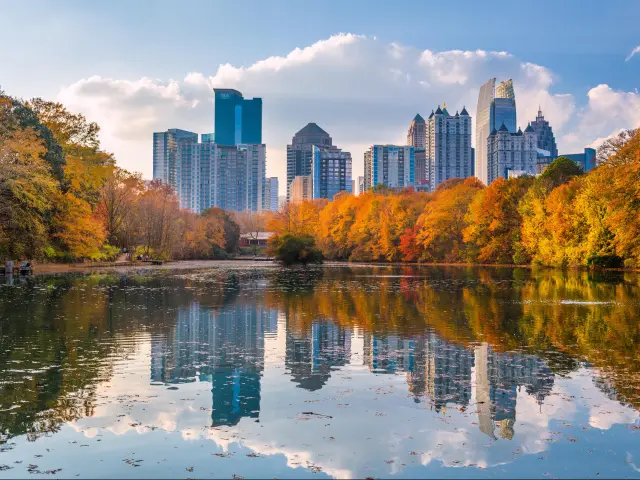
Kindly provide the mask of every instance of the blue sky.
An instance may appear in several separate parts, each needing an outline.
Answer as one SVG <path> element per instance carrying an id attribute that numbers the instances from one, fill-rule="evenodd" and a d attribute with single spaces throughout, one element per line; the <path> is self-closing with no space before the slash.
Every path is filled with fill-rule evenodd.
<path id="1" fill-rule="evenodd" d="M 447 52 L 454 50 L 507 52 L 521 64 L 534 64 L 545 68 L 554 79 L 543 86 L 549 95 L 571 95 L 574 117 L 558 120 L 558 131 L 567 136 L 566 145 L 573 147 L 605 136 L 637 119 L 633 115 L 594 129 L 590 138 L 578 136 L 582 129 L 594 122 L 580 123 L 592 89 L 602 84 L 625 96 L 617 99 L 636 107 L 634 93 L 640 86 L 640 53 L 625 62 L 626 58 L 640 43 L 640 1 L 550 1 L 508 2 L 503 15 L 500 7 L 482 2 L 452 2 L 352 0 L 312 2 L 235 0 L 231 2 L 197 1 L 16 1 L 0 0 L 3 19 L 0 37 L 0 85 L 9 93 L 27 98 L 35 96 L 65 99 L 92 118 L 91 97 L 84 91 L 86 103 L 74 95 L 60 93 L 80 81 L 94 76 L 115 81 L 135 82 L 147 77 L 162 86 L 171 80 L 179 81 L 180 96 L 188 98 L 183 81 L 189 72 L 197 72 L 210 79 L 216 77 L 221 63 L 244 68 L 275 55 L 285 57 L 296 48 L 306 48 L 342 32 L 360 35 L 384 47 L 394 43 L 420 51 Z M 323 108 L 314 92 L 321 88 L 310 84 L 308 95 L 299 94 L 300 103 L 290 101 L 287 105 L 300 125 L 265 126 L 266 140 L 271 151 L 269 171 L 280 174 L 281 161 L 277 157 L 297 128 L 320 117 L 327 124 L 335 123 L 332 133 L 337 143 L 356 149 L 370 141 L 398 141 L 411 118 L 408 105 L 404 124 L 374 122 L 370 128 L 382 128 L 377 136 L 364 136 L 341 126 Z M 263 92 L 258 81 L 254 85 L 242 78 L 237 81 L 247 96 L 264 96 L 266 121 L 287 118 L 273 89 Z M 104 132 L 103 140 L 128 167 L 148 172 L 149 159 L 130 160 L 124 146 Z M 433 105 L 428 94 L 417 98 L 413 110 L 428 114 Z M 515 65 L 486 70 L 485 76 L 515 75 L 510 68 L 517 69 Z M 471 76 L 462 82 L 467 90 L 477 89 L 484 78 Z M 471 101 L 472 95 L 454 94 L 450 101 Z M 375 74 L 376 64 L 375 57 L 361 67 Z M 358 172 L 361 152 L 354 152 L 354 172 Z M 383 106 L 374 89 L 370 105 Z M 151 107 L 137 97 L 139 113 Z M 108 123 L 108 116 L 95 114 L 93 119 Z M 343 123 L 362 124 L 357 115 Z M 366 99 L 359 99 L 358 106 L 364 115 Z M 163 121 L 172 122 L 171 114 L 163 110 Z M 115 100 L 110 100 L 106 110 L 118 108 Z M 385 113 L 367 110 L 367 118 Z M 149 128 L 160 128 L 159 122 L 149 122 Z M 212 129 L 204 124 L 198 130 L 202 132 Z M 335 115 L 344 117 L 346 113 L 337 109 Z M 271 90 L 274 103 L 265 95 Z M 354 76 L 348 68 L 342 74 Z M 177 114 L 175 121 L 186 119 Z M 144 156 L 141 146 L 137 157 Z M 136 109 L 126 114 L 136 116 Z"/>

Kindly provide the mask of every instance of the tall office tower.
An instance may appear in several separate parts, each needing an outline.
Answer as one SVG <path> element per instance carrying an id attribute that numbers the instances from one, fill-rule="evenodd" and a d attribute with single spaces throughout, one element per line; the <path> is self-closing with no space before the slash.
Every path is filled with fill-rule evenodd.
<path id="1" fill-rule="evenodd" d="M 287 145 L 287 200 L 290 201 L 290 186 L 295 176 L 302 176 L 311 175 L 312 171 L 312 150 L 314 145 L 325 147 L 332 147 L 332 139 L 328 133 L 321 128 L 315 123 L 309 123 L 294 135 L 291 145 Z"/>
<path id="2" fill-rule="evenodd" d="M 296 176 L 291 183 L 291 194 L 290 203 L 297 203 L 302 201 L 311 200 L 313 199 L 312 178 L 309 174 L 305 176 Z"/>
<path id="3" fill-rule="evenodd" d="M 548 151 L 551 157 L 555 158 L 558 156 L 558 152 L 552 128 L 547 120 L 545 120 L 540 108 L 539 108 L 537 116 L 535 121 L 531 122 L 531 126 L 537 135 L 537 148 Z"/>
<path id="4" fill-rule="evenodd" d="M 165 132 L 157 132 L 153 134 L 153 179 L 162 181 L 177 190 L 178 174 L 178 167 L 176 158 L 178 142 L 197 143 L 199 134 L 179 129 L 169 129 Z"/>
<path id="5" fill-rule="evenodd" d="M 510 79 L 502 82 L 496 86 L 496 98 L 507 98 L 515 100 L 515 94 L 512 79 Z"/>
<path id="6" fill-rule="evenodd" d="M 407 145 L 415 147 L 417 149 L 419 148 L 424 149 L 426 146 L 426 124 L 422 116 L 417 113 L 410 125 L 407 136 Z"/>
<path id="7" fill-rule="evenodd" d="M 215 140 L 217 144 L 224 145 L 255 144 L 262 144 L 262 98 L 244 99 L 241 93 L 236 90 L 215 88 L 215 118 L 214 122 Z"/>
<path id="8" fill-rule="evenodd" d="M 415 165 L 414 146 L 374 145 L 369 148 L 369 155 L 372 160 L 365 165 L 365 177 L 368 177 L 370 186 L 383 185 L 393 188 L 401 188 L 413 185 L 415 177 L 414 171 Z"/>
<path id="9" fill-rule="evenodd" d="M 488 180 L 487 163 L 488 159 L 486 149 L 488 136 L 493 130 L 497 130 L 504 124 L 508 131 L 512 133 L 516 133 L 517 122 L 515 94 L 512 79 L 506 80 L 495 86 L 496 79 L 493 78 L 480 87 L 476 116 L 475 175 L 487 185 Z"/>
<path id="10" fill-rule="evenodd" d="M 325 147 L 314 145 L 312 149 L 313 160 L 312 167 L 312 178 L 313 198 L 326 198 L 330 200 L 338 193 L 344 191 L 351 193 L 352 165 L 351 154 L 335 147 Z"/>
<path id="11" fill-rule="evenodd" d="M 278 210 L 278 201 L 279 181 L 278 177 L 270 177 L 266 179 L 265 187 L 264 202 L 263 210 L 276 211 Z"/>
<path id="12" fill-rule="evenodd" d="M 509 132 L 503 123 L 500 128 L 492 131 L 487 140 L 488 170 L 488 184 L 499 178 L 508 178 L 509 176 L 536 175 L 537 157 L 537 136 L 530 124 L 523 133 L 520 129 L 515 133 Z"/>
<path id="13" fill-rule="evenodd" d="M 415 173 L 414 184 L 422 184 L 426 179 L 426 154 L 425 150 L 426 144 L 426 123 L 421 115 L 417 114 L 416 115 L 410 125 L 407 137 L 407 145 L 415 147 Z"/>
<path id="14" fill-rule="evenodd" d="M 464 107 L 461 112 L 450 116 L 445 104 L 444 108 L 438 107 L 436 111 L 431 113 L 427 121 L 427 135 L 426 158 L 427 174 L 430 190 L 434 191 L 442 181 L 452 178 L 466 178 L 472 175 L 473 170 L 472 163 L 471 131 L 472 132 L 471 118 Z"/>
<path id="15" fill-rule="evenodd" d="M 487 164 L 487 140 L 493 129 L 491 125 L 491 111 L 495 93 L 495 83 L 496 79 L 492 78 L 480 87 L 476 115 L 476 130 L 475 153 L 475 176 L 482 181 L 485 185 L 488 183 Z"/>
<path id="16" fill-rule="evenodd" d="M 358 176 L 357 181 L 357 194 L 359 195 L 365 192 L 365 177 L 363 176 Z"/>

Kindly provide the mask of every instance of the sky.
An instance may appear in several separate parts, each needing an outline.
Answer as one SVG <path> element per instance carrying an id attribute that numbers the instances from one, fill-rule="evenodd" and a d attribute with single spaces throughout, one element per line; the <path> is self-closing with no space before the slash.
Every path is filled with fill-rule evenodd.
<path id="1" fill-rule="evenodd" d="M 445 101 L 450 113 L 465 107 L 474 117 L 479 87 L 490 78 L 514 78 L 519 126 L 534 119 L 539 105 L 554 129 L 560 153 L 574 153 L 598 143 L 623 128 L 640 127 L 640 1 L 559 1 L 510 2 L 507 8 L 495 8 L 478 1 L 438 2 L 425 1 L 331 0 L 313 3 L 288 1 L 140 1 L 0 0 L 0 87 L 8 94 L 26 99 L 36 97 L 59 101 L 100 124 L 102 147 L 114 153 L 120 166 L 152 177 L 152 133 L 176 127 L 203 133 L 213 132 L 213 87 L 237 88 L 246 98 L 263 97 L 263 140 L 267 145 L 267 175 L 281 178 L 280 192 L 285 192 L 286 147 L 297 130 L 314 121 L 331 134 L 336 145 L 352 153 L 354 178 L 363 173 L 363 154 L 368 145 L 384 143 L 404 144 L 409 123 L 417 112 L 425 117 Z"/>

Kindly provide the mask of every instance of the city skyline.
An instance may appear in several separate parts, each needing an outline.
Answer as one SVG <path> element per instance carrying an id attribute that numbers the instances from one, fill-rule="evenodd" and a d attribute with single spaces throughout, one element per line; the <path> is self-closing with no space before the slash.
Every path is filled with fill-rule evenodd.
<path id="1" fill-rule="evenodd" d="M 539 106 L 553 126 L 558 150 L 579 152 L 620 129 L 640 126 L 640 96 L 636 90 L 640 67 L 640 55 L 632 53 L 640 42 L 631 25 L 640 5 L 625 1 L 621 8 L 596 14 L 588 8 L 578 10 L 551 2 L 554 18 L 544 14 L 548 9 L 527 13 L 530 22 L 503 22 L 499 33 L 477 27 L 490 15 L 477 6 L 462 14 L 452 7 L 417 5 L 415 19 L 381 4 L 366 10 L 354 4 L 340 9 L 337 19 L 285 34 L 269 34 L 268 41 L 244 42 L 225 25 L 200 41 L 182 27 L 160 37 L 154 32 L 126 48 L 134 28 L 149 29 L 139 18 L 149 12 L 117 2 L 84 4 L 70 1 L 53 4 L 35 2 L 43 17 L 86 30 L 88 41 L 78 45 L 65 35 L 51 35 L 54 23 L 33 19 L 33 40 L 26 41 L 22 53 L 1 51 L 2 64 L 15 66 L 3 74 L 2 88 L 25 98 L 38 96 L 57 100 L 102 125 L 101 141 L 123 167 L 152 178 L 150 134 L 176 127 L 199 133 L 212 132 L 212 88 L 236 88 L 250 98 L 264 98 L 264 142 L 268 147 L 267 176 L 280 178 L 280 195 L 286 186 L 286 145 L 292 131 L 309 122 L 321 124 L 354 159 L 354 178 L 363 174 L 362 154 L 371 144 L 405 144 L 407 123 L 419 112 L 423 117 L 436 104 L 465 105 L 473 118 L 479 87 L 490 77 L 513 78 L 521 127 L 534 120 Z M 279 2 L 270 7 L 240 2 L 217 8 L 216 18 L 234 18 L 233 13 L 249 12 L 268 19 L 277 14 L 291 19 L 300 15 Z M 440 19 L 429 32 L 416 33 L 406 26 L 387 29 L 388 19 L 402 17 L 411 25 L 427 10 Z M 7 18 L 18 18 L 33 6 L 6 4 Z M 31 75 L 34 55 L 41 59 L 52 75 Z M 0 38 L 10 40 L 20 22 L 9 21 Z M 596 39 L 584 34 L 584 26 L 597 24 L 602 34 Z M 455 39 L 442 34 L 448 24 L 457 26 Z M 505 15 L 523 19 L 523 5 Z M 211 5 L 193 3 L 204 18 Z M 541 25 L 546 25 L 544 39 L 536 34 Z M 159 9 L 153 14 L 160 18 L 170 14 Z M 110 19 L 118 17 L 123 23 L 116 28 Z M 225 49 L 209 49 L 224 40 Z M 91 33 L 101 32 L 99 45 Z M 46 55 L 52 47 L 60 55 Z M 159 55 L 172 61 L 159 61 Z"/>

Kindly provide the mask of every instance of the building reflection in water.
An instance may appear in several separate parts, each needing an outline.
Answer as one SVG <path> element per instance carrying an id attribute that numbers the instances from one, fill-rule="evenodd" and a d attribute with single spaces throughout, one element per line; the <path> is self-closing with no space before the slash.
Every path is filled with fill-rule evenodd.
<path id="1" fill-rule="evenodd" d="M 470 348 L 445 341 L 435 333 L 428 331 L 421 335 L 381 335 L 364 332 L 363 362 L 374 374 L 391 374 L 406 373 L 408 388 L 415 402 L 428 402 L 435 411 L 440 412 L 450 404 L 466 408 L 471 403 L 474 386 L 479 429 L 493 439 L 513 437 L 518 393 L 523 389 L 541 405 L 554 386 L 554 375 L 545 361 L 536 355 L 496 352 L 485 342 Z M 265 335 L 277 335 L 278 311 L 258 304 L 237 302 L 219 309 L 207 308 L 196 302 L 178 311 L 176 325 L 168 335 L 152 337 L 151 381 L 172 384 L 198 381 L 211 383 L 212 399 L 212 425 L 236 425 L 243 417 L 258 418 L 261 398 L 261 379 L 264 368 Z M 291 328 L 281 311 L 280 318 L 286 322 L 286 347 L 284 359 L 286 371 L 297 387 L 312 391 L 320 390 L 330 379 L 332 371 L 350 363 L 353 331 L 329 320 L 317 321 L 301 328 Z"/>
<path id="2" fill-rule="evenodd" d="M 313 391 L 318 390 L 324 386 L 331 376 L 331 371 L 349 363 L 351 348 L 351 331 L 327 320 L 323 322 L 315 322 L 301 332 L 292 333 L 287 328 L 286 340 L 285 368 L 292 378 L 292 382 L 296 383 L 298 387 Z"/>
<path id="3" fill-rule="evenodd" d="M 255 304 L 238 302 L 216 310 L 204 307 L 195 302 L 189 307 L 178 311 L 176 326 L 168 336 L 152 338 L 151 381 L 173 384 L 198 381 L 211 383 L 212 401 L 212 426 L 237 424 L 242 417 L 257 418 L 260 410 L 260 382 L 264 366 L 264 334 L 274 334 L 277 328 L 277 312 Z"/>

